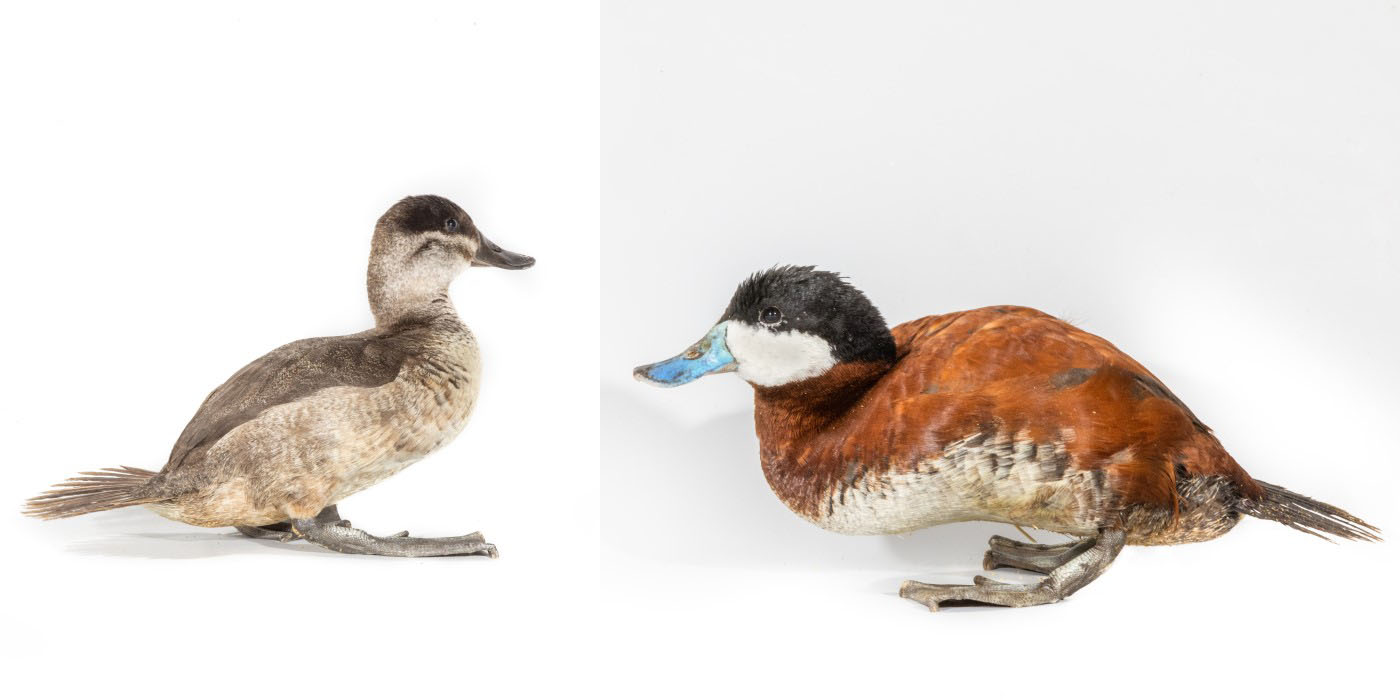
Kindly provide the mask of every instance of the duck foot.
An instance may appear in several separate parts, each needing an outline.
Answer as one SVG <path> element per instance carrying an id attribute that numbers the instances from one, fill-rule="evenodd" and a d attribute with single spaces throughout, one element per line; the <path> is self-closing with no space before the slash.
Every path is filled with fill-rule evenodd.
<path id="1" fill-rule="evenodd" d="M 983 568 L 990 571 L 1002 567 L 1014 568 L 1044 574 L 1049 573 L 1090 548 L 1094 545 L 1094 537 L 1058 544 L 1038 544 L 1024 543 L 997 535 L 992 537 L 988 543 L 989 548 L 984 557 Z"/>
<path id="2" fill-rule="evenodd" d="M 234 526 L 239 533 L 250 538 L 275 540 L 281 542 L 290 542 L 301 538 L 290 531 L 290 524 L 284 522 L 266 526 L 246 526 L 240 525 Z"/>
<path id="3" fill-rule="evenodd" d="M 352 527 L 344 520 L 322 522 L 319 515 L 314 519 L 294 520 L 290 525 L 291 532 L 296 536 L 335 552 L 351 554 L 361 554 L 402 557 L 421 557 L 483 555 L 495 558 L 499 555 L 495 546 L 487 542 L 479 532 L 463 536 L 434 538 L 409 537 L 407 530 L 387 537 L 378 537 Z"/>
<path id="4" fill-rule="evenodd" d="M 1046 547 L 1050 550 L 1019 551 L 1021 564 L 1047 564 L 1054 557 L 1065 556 L 1065 561 L 1050 569 L 1047 576 L 1036 584 L 1013 584 L 995 581 L 981 576 L 974 577 L 972 585 L 931 584 L 911 580 L 902 583 L 900 596 L 926 605 L 930 611 L 937 611 L 942 602 L 963 601 L 1011 607 L 1022 607 L 1057 602 L 1066 598 L 1094 580 L 1108 568 L 1124 546 L 1125 534 L 1122 530 L 1102 529 L 1097 537 L 1065 545 L 1028 545 L 1012 542 L 1013 548 L 994 539 L 988 544 L 1005 552 L 1026 547 Z M 1033 562 L 1025 558 L 1036 558 Z"/>
<path id="5" fill-rule="evenodd" d="M 293 532 L 289 520 L 264 526 L 234 526 L 239 533 L 254 539 L 268 539 L 283 542 L 289 542 L 301 539 L 299 535 Z M 315 521 L 322 523 L 338 523 L 349 528 L 350 522 L 341 518 L 339 514 L 337 505 L 330 505 L 324 509 L 316 516 Z M 409 533 L 404 530 L 399 536 L 405 536 Z"/>

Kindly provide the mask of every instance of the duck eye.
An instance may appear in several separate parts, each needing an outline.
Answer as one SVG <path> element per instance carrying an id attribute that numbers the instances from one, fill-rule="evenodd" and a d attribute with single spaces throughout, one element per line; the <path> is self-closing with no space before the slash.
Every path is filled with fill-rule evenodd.
<path id="1" fill-rule="evenodd" d="M 445 230 L 448 232 L 455 232 L 458 228 L 458 221 L 454 218 L 449 218 L 445 224 Z"/>
<path id="2" fill-rule="evenodd" d="M 779 323 L 782 319 L 782 313 L 775 307 L 768 307 L 761 312 L 759 319 L 760 323 L 771 326 Z"/>

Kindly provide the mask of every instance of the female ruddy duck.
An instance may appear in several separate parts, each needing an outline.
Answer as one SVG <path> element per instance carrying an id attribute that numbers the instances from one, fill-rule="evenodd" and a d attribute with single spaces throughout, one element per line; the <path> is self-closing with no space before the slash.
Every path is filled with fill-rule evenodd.
<path id="1" fill-rule="evenodd" d="M 469 265 L 518 270 L 532 266 L 535 259 L 507 251 L 487 239 L 459 206 L 440 196 L 414 196 L 399 201 L 379 219 L 374 232 L 366 285 L 377 327 L 354 335 L 305 339 L 282 346 L 247 365 L 211 393 L 181 435 L 160 473 L 125 466 L 86 473 L 28 501 L 28 514 L 49 520 L 140 504 L 167 518 L 203 527 L 234 527 L 247 536 L 287 541 L 301 538 L 337 552 L 398 556 L 495 555 L 496 549 L 479 534 L 440 538 L 407 537 L 407 532 L 380 538 L 354 528 L 339 516 L 335 503 L 394 474 L 451 441 L 464 427 L 478 397 L 480 362 L 476 340 L 456 314 L 447 291 L 452 280 Z"/>
<path id="2" fill-rule="evenodd" d="M 711 373 L 736 372 L 753 386 L 761 464 L 770 487 L 790 510 L 825 529 L 846 534 L 898 534 L 945 523 L 978 520 L 1027 525 L 1076 537 L 1077 541 L 1055 545 L 1026 544 L 993 536 L 983 568 L 1009 567 L 1046 574 L 1037 585 L 1017 585 L 976 577 L 972 585 L 938 585 L 907 581 L 899 593 L 936 611 L 940 603 L 959 600 L 1018 607 L 1060 601 L 1106 571 L 1123 546 L 1207 541 L 1228 532 L 1243 514 L 1273 520 L 1310 534 L 1376 541 L 1380 531 L 1345 511 L 1250 477 L 1190 409 L 1147 369 L 1103 339 L 1035 309 L 1004 306 L 927 317 L 889 328 L 868 298 L 835 274 L 808 267 L 777 267 L 742 282 L 718 324 L 681 356 L 635 369 L 636 378 L 662 386 L 677 386 Z"/>

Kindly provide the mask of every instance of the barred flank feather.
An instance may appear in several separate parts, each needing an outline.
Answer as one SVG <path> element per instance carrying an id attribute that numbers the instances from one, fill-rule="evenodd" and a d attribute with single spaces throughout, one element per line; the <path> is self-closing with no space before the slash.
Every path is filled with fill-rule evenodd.
<path id="1" fill-rule="evenodd" d="M 1379 529 L 1341 509 L 1263 481 L 1255 480 L 1264 490 L 1263 498 L 1242 501 L 1236 506 L 1239 511 L 1252 516 L 1275 521 L 1300 531 L 1325 539 L 1330 535 L 1350 540 L 1381 541 Z"/>
<path id="2" fill-rule="evenodd" d="M 27 501 L 23 514 L 43 519 L 57 519 L 151 502 L 160 499 L 137 496 L 138 489 L 155 476 L 155 472 L 137 468 L 124 466 L 87 472 L 56 485 L 50 490 Z"/>

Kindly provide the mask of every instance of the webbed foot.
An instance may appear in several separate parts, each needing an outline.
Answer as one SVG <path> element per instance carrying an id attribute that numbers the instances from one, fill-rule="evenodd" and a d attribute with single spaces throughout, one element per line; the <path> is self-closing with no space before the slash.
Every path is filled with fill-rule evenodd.
<path id="1" fill-rule="evenodd" d="M 1120 530 L 1104 529 L 1094 538 L 1064 545 L 1028 545 L 994 537 L 990 543 L 993 548 L 987 557 L 1016 558 L 1018 564 L 1007 564 L 1035 571 L 1030 565 L 1046 566 L 1055 561 L 1064 560 L 1042 573 L 1049 574 L 1036 584 L 1016 584 L 1000 582 L 980 576 L 974 577 L 972 585 L 930 584 L 911 580 L 902 583 L 900 596 L 926 605 L 932 611 L 937 611 L 943 602 L 962 601 L 1012 607 L 1021 607 L 1057 602 L 1066 598 L 1095 579 L 1106 570 L 1124 546 L 1125 534 Z"/>
<path id="2" fill-rule="evenodd" d="M 409 537 L 406 530 L 387 537 L 379 537 L 349 526 L 344 520 L 324 523 L 313 519 L 293 521 L 290 528 L 297 536 L 332 551 L 343 553 L 403 557 L 424 557 L 482 555 L 496 558 L 498 554 L 496 547 L 486 541 L 480 532 L 462 536 L 434 538 Z"/>
<path id="3" fill-rule="evenodd" d="M 254 539 L 268 539 L 283 542 L 289 542 L 301 539 L 299 535 L 293 532 L 289 520 L 269 525 L 261 526 L 248 526 L 240 525 L 234 526 L 239 533 Z M 329 505 L 316 515 L 315 521 L 323 523 L 335 523 L 350 527 L 350 521 L 341 518 L 336 505 Z M 407 535 L 407 531 L 403 531 L 402 535 Z"/>
<path id="4" fill-rule="evenodd" d="M 250 538 L 275 540 L 281 542 L 290 542 L 302 539 L 304 536 L 295 530 L 292 522 L 285 521 L 264 526 L 234 526 L 238 532 Z M 350 521 L 341 518 L 336 505 L 331 505 L 322 510 L 314 519 L 314 523 L 321 526 L 334 527 L 362 534 L 366 537 L 374 537 L 353 528 Z M 383 538 L 373 538 L 380 540 L 391 540 L 409 537 L 409 533 L 406 529 Z M 397 556 L 443 556 L 447 554 L 398 554 Z M 496 556 L 494 546 L 487 544 L 492 557 Z M 479 532 L 465 537 L 480 537 Z M 464 538 L 441 538 L 447 540 L 460 540 Z M 464 553 L 479 553 L 477 552 L 460 552 Z M 428 538 L 414 538 L 419 540 Z"/>

